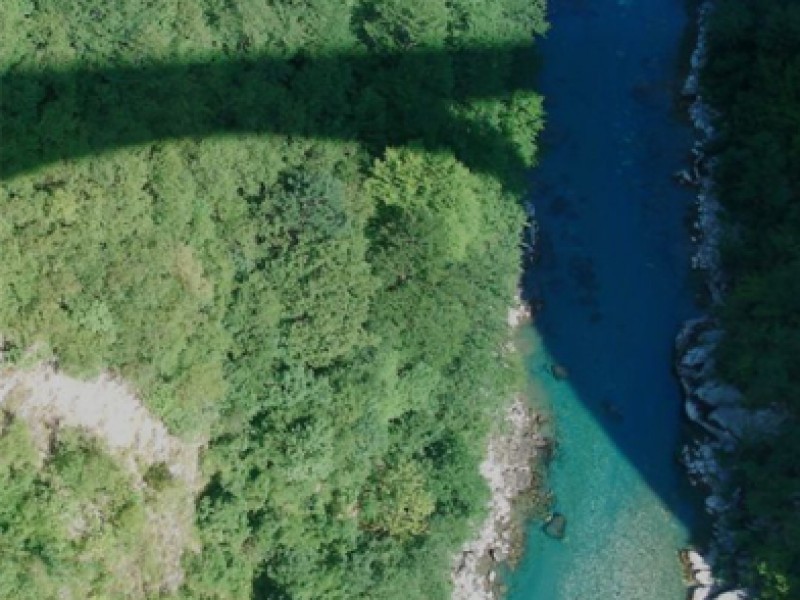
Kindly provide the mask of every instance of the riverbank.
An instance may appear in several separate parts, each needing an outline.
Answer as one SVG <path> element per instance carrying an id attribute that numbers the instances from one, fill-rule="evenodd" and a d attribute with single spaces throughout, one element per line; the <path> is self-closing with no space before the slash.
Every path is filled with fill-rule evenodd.
<path id="1" fill-rule="evenodd" d="M 685 325 L 676 344 L 676 369 L 684 385 L 686 414 L 696 426 L 696 438 L 682 453 L 691 480 L 706 491 L 706 509 L 713 523 L 713 533 L 706 549 L 706 561 L 714 572 L 707 585 L 697 586 L 692 598 L 795 598 L 800 585 L 797 569 L 799 553 L 786 534 L 796 528 L 798 507 L 796 458 L 799 452 L 793 427 L 798 418 L 796 361 L 799 332 L 797 317 L 798 245 L 800 226 L 796 210 L 798 152 L 790 136 L 797 108 L 797 78 L 786 76 L 800 36 L 796 21 L 786 18 L 792 3 L 778 2 L 761 5 L 735 1 L 703 3 L 700 13 L 701 28 L 694 79 L 686 85 L 693 100 L 691 115 L 700 134 L 694 160 L 706 169 L 694 182 L 698 187 L 698 269 L 703 273 L 711 298 L 710 316 Z M 777 32 L 763 33 L 773 25 Z"/>
<path id="2" fill-rule="evenodd" d="M 723 384 L 718 379 L 713 354 L 724 333 L 710 316 L 688 320 L 682 327 L 675 340 L 675 371 L 681 383 L 684 396 L 684 409 L 688 419 L 699 427 L 694 439 L 683 447 L 681 457 L 692 485 L 701 485 L 709 491 L 705 499 L 705 510 L 712 520 L 712 539 L 702 553 L 690 548 L 681 554 L 689 585 L 689 597 L 693 600 L 705 600 L 716 596 L 719 588 L 714 572 L 720 553 L 732 552 L 731 535 L 724 523 L 724 515 L 730 501 L 722 496 L 729 474 L 720 464 L 719 451 L 732 451 L 736 441 L 727 427 L 725 416 L 740 405 L 740 396 L 737 390 Z M 712 308 L 721 304 L 725 285 L 720 262 L 719 245 L 721 235 L 720 206 L 713 189 L 713 175 L 714 161 L 707 158 L 706 147 L 714 139 L 713 112 L 701 95 L 700 76 L 707 59 L 707 36 L 708 18 L 714 4 L 708 0 L 697 7 L 696 43 L 690 58 L 690 68 L 681 94 L 690 101 L 688 114 L 697 136 L 692 149 L 692 165 L 675 174 L 677 182 L 697 188 L 692 236 L 695 247 L 691 260 L 692 269 L 702 274 L 707 296 Z"/>
<path id="3" fill-rule="evenodd" d="M 712 536 L 702 554 L 692 549 L 682 554 L 691 585 L 690 600 L 742 600 L 751 597 L 747 590 L 735 588 L 740 576 L 736 571 L 738 549 L 732 515 L 742 499 L 742 490 L 731 485 L 730 457 L 743 437 L 768 435 L 780 426 L 784 416 L 770 409 L 752 410 L 744 407 L 741 392 L 722 379 L 718 373 L 715 353 L 725 333 L 719 320 L 710 315 L 686 321 L 675 339 L 675 369 L 683 389 L 685 414 L 696 427 L 694 439 L 683 447 L 681 458 L 692 484 L 706 489 L 705 510 L 712 522 Z M 721 220 L 722 210 L 715 190 L 714 171 L 718 160 L 707 155 L 716 135 L 714 120 L 719 116 L 703 97 L 700 82 L 708 57 L 708 24 L 715 2 L 705 0 L 698 8 L 696 45 L 691 57 L 690 70 L 683 89 L 683 96 L 690 100 L 689 115 L 698 137 L 692 150 L 692 165 L 676 174 L 678 181 L 697 188 L 692 240 L 695 244 L 691 267 L 702 274 L 712 314 L 723 304 L 728 284 L 721 260 L 720 245 L 723 235 Z M 720 577 L 717 568 L 723 563 L 727 566 L 728 577 Z"/>
<path id="4" fill-rule="evenodd" d="M 524 395 L 518 395 L 508 407 L 494 434 L 489 439 L 486 456 L 479 469 L 490 490 L 490 498 L 487 505 L 487 515 L 474 538 L 466 543 L 456 555 L 452 572 L 453 591 L 452 600 L 499 600 L 503 594 L 502 570 L 504 566 L 513 565 L 521 553 L 526 522 L 534 508 L 546 501 L 537 467 L 548 454 L 552 441 L 543 434 L 544 417 L 533 410 Z M 530 320 L 530 310 L 519 300 L 508 312 L 508 323 L 513 337 Z M 511 352 L 519 351 L 512 340 L 507 348 Z"/>

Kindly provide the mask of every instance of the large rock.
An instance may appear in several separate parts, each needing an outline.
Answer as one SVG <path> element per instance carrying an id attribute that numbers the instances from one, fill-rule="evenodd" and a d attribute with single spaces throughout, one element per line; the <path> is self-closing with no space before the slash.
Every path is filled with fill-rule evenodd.
<path id="1" fill-rule="evenodd" d="M 707 381 L 698 387 L 694 392 L 695 399 L 708 406 L 715 407 L 736 405 L 740 404 L 742 397 L 741 393 L 735 388 L 729 385 L 712 381 Z"/>
<path id="2" fill-rule="evenodd" d="M 714 583 L 713 577 L 710 564 L 704 557 L 694 550 L 689 549 L 681 552 L 680 558 L 685 568 L 691 576 L 691 582 L 697 585 L 710 588 Z"/>
<path id="3" fill-rule="evenodd" d="M 729 503 L 725 499 L 720 496 L 716 495 L 711 495 L 706 498 L 705 501 L 706 510 L 711 514 L 720 514 L 725 512 L 729 507 Z"/>
<path id="4" fill-rule="evenodd" d="M 712 575 L 710 571 L 699 571 L 693 574 L 696 583 L 702 586 L 709 588 L 714 585 L 714 580 Z"/>
<path id="5" fill-rule="evenodd" d="M 675 345 L 678 354 L 682 354 L 687 350 L 689 346 L 694 345 L 696 339 L 702 329 L 707 327 L 707 323 L 711 321 L 706 317 L 691 319 L 685 322 L 676 336 Z"/>
<path id="6" fill-rule="evenodd" d="M 694 422 L 699 424 L 705 422 L 700 411 L 696 404 L 690 399 L 685 400 L 685 410 L 686 414 L 690 421 Z"/>
<path id="7" fill-rule="evenodd" d="M 726 406 L 718 408 L 709 415 L 709 421 L 728 431 L 740 439 L 750 427 L 751 412 L 741 407 Z"/>
<path id="8" fill-rule="evenodd" d="M 700 571 L 710 571 L 711 567 L 703 556 L 695 550 L 688 550 L 686 553 L 686 559 L 690 568 L 693 573 Z"/>
<path id="9" fill-rule="evenodd" d="M 721 406 L 710 413 L 708 418 L 710 422 L 729 432 L 739 439 L 748 434 L 768 435 L 777 433 L 785 419 L 784 415 L 775 410 L 763 409 L 754 411 L 737 406 Z"/>
<path id="10" fill-rule="evenodd" d="M 686 414 L 690 420 L 700 426 L 713 436 L 713 438 L 719 442 L 724 449 L 730 450 L 735 446 L 736 440 L 739 436 L 734 433 L 726 427 L 717 422 L 713 422 L 705 416 L 696 403 L 688 398 L 685 403 Z"/>
<path id="11" fill-rule="evenodd" d="M 552 363 L 550 367 L 550 371 L 553 377 L 557 380 L 564 380 L 569 377 L 569 373 L 567 369 L 562 365 L 556 363 Z"/>
<path id="12" fill-rule="evenodd" d="M 711 346 L 696 346 L 688 350 L 683 356 L 681 360 L 680 366 L 691 371 L 697 370 L 710 360 L 713 347 Z"/>
<path id="13" fill-rule="evenodd" d="M 544 524 L 543 530 L 545 534 L 552 538 L 560 540 L 565 537 L 566 527 L 566 517 L 560 513 L 555 512 L 551 515 Z"/>
<path id="14" fill-rule="evenodd" d="M 711 588 L 701 586 L 693 589 L 691 596 L 691 600 L 708 600 L 711 596 Z"/>

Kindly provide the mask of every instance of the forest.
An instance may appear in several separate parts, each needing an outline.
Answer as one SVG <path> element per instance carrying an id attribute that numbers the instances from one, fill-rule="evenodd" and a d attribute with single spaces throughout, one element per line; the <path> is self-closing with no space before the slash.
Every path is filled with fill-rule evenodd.
<path id="1" fill-rule="evenodd" d="M 195 498 L 191 542 L 179 549 L 181 576 L 166 572 L 149 547 L 148 516 L 176 506 L 181 487 L 164 468 L 150 468 L 140 485 L 116 465 L 102 446 L 79 431 L 60 430 L 46 457 L 37 456 L 25 423 L 6 405 L 0 423 L 0 598 L 124 599 L 162 598 L 300 600 L 369 598 L 434 600 L 448 597 L 452 554 L 480 522 L 488 492 L 478 470 L 489 429 L 522 381 L 520 360 L 506 350 L 509 333 L 506 317 L 520 274 L 523 168 L 533 166 L 543 117 L 541 99 L 529 87 L 533 36 L 545 32 L 544 0 L 131 0 L 117 4 L 93 0 L 6 0 L 0 17 L 0 124 L 0 336 L 6 369 L 30 361 L 30 352 L 78 378 L 107 372 L 125 379 L 175 435 L 201 444 L 203 485 Z M 797 210 L 789 208 L 798 146 L 782 127 L 798 116 L 773 105 L 773 136 L 757 142 L 784 159 L 785 168 L 757 217 L 777 219 L 786 234 L 736 258 L 752 279 L 777 252 L 792 253 L 779 282 L 752 280 L 750 298 L 731 302 L 731 312 L 760 308 L 739 337 L 731 327 L 731 353 L 746 345 L 752 373 L 762 368 L 750 338 L 763 345 L 779 344 L 766 333 L 789 314 L 798 261 Z M 794 372 L 773 353 L 775 376 L 748 379 L 773 401 L 791 389 Z M 791 101 L 800 81 L 793 52 L 777 29 L 773 40 L 784 52 L 779 86 Z M 760 291 L 784 289 L 781 303 Z"/>
<path id="2" fill-rule="evenodd" d="M 796 432 L 800 411 L 798 358 L 800 354 L 800 4 L 789 0 L 720 0 L 712 14 L 709 32 L 709 60 L 703 75 L 704 94 L 720 113 L 717 125 L 719 134 L 711 150 L 719 162 L 715 175 L 717 191 L 726 213 L 727 234 L 723 252 L 724 265 L 730 280 L 730 290 L 720 314 L 726 333 L 717 358 L 724 376 L 739 387 L 752 407 L 777 407 L 788 415 L 783 431 L 773 437 L 746 440 L 732 459 L 735 477 L 730 485 L 743 491 L 743 498 L 737 514 L 739 543 L 748 556 L 748 582 L 764 600 L 797 598 L 800 593 L 800 439 Z"/>

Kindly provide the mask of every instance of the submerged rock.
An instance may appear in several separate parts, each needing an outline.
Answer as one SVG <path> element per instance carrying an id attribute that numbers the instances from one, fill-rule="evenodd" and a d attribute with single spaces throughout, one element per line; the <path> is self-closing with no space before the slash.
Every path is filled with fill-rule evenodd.
<path id="1" fill-rule="evenodd" d="M 567 369 L 563 366 L 554 362 L 550 367 L 550 371 L 553 377 L 557 380 L 564 380 L 569 377 L 569 373 Z"/>
<path id="2" fill-rule="evenodd" d="M 608 400 L 602 401 L 601 407 L 604 413 L 611 419 L 617 422 L 621 422 L 625 419 L 622 410 L 615 404 Z"/>
<path id="3" fill-rule="evenodd" d="M 566 517 L 560 513 L 555 513 L 551 514 L 542 528 L 545 534 L 554 539 L 560 540 L 564 538 L 566 530 Z"/>
<path id="4" fill-rule="evenodd" d="M 710 571 L 699 571 L 693 575 L 698 585 L 706 587 L 710 587 L 714 584 L 714 580 L 712 575 Z"/>

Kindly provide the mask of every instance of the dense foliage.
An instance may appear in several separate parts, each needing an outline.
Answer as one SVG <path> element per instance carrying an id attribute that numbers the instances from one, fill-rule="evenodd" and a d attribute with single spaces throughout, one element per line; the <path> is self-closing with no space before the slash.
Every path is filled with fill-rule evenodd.
<path id="1" fill-rule="evenodd" d="M 736 483 L 745 491 L 740 526 L 741 543 L 751 557 L 752 582 L 760 591 L 760 598 L 796 598 L 800 592 L 800 470 L 800 438 L 796 434 L 796 423 L 800 415 L 798 358 L 800 354 L 800 4 L 789 0 L 720 0 L 711 18 L 709 61 L 704 73 L 705 91 L 715 107 L 721 111 L 720 132 L 714 152 L 720 161 L 716 174 L 719 196 L 732 222 L 723 255 L 732 284 L 722 315 L 727 334 L 718 354 L 723 374 L 740 388 L 754 407 L 779 407 L 791 416 L 784 433 L 772 439 L 747 441 L 736 458 Z"/>
<path id="2" fill-rule="evenodd" d="M 481 515 L 487 492 L 477 470 L 489 425 L 509 395 L 519 369 L 503 350 L 508 333 L 504 317 L 519 275 L 520 166 L 532 163 L 541 119 L 540 99 L 518 85 L 519 64 L 532 34 L 544 31 L 542 2 L 527 0 L 264 0 L 127 2 L 10 0 L 0 18 L 4 179 L 0 187 L 0 326 L 11 358 L 34 346 L 53 353 L 62 369 L 81 376 L 109 369 L 134 383 L 151 410 L 182 436 L 209 440 L 202 461 L 207 484 L 196 499 L 198 549 L 184 552 L 185 582 L 174 592 L 154 584 L 123 589 L 109 566 L 121 547 L 136 548 L 143 498 L 127 488 L 97 451 L 74 441 L 41 467 L 23 449 L 6 456 L 5 448 L 23 434 L 12 426 L 0 440 L 0 509 L 29 503 L 19 516 L 0 512 L 1 547 L 18 558 L 0 577 L 3 596 L 50 598 L 62 593 L 95 598 L 183 597 L 200 599 L 445 598 L 452 553 Z M 103 479 L 102 493 L 114 497 L 102 531 L 78 549 L 48 516 L 71 506 L 58 489 L 79 495 L 92 479 Z M 165 77 L 123 86 L 138 66 Z M 270 128 L 263 125 L 264 106 L 279 107 Z M 72 482 L 75 470 L 62 455 L 81 461 L 82 479 Z M 60 577 L 88 551 L 93 558 Z"/>

